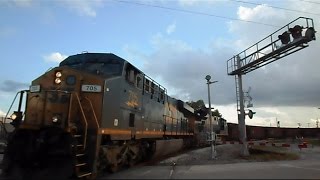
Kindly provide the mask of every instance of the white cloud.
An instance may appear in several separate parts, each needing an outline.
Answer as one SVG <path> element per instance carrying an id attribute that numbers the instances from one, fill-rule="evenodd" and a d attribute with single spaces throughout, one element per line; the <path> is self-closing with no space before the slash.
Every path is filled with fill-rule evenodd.
<path id="1" fill-rule="evenodd" d="M 263 106 L 265 107 L 254 108 L 256 107 L 250 108 L 256 113 L 251 120 L 247 115 L 245 120 L 247 125 L 261 126 L 265 126 L 270 127 L 268 126 L 277 127 L 277 121 L 280 121 L 280 127 L 298 127 L 298 123 L 301 123 L 301 127 L 316 127 L 317 116 L 320 118 L 319 112 L 320 112 L 317 108 L 313 107 L 297 106 L 298 107 L 283 106 L 275 107 Z M 234 123 L 238 123 L 237 111 L 236 104 L 231 104 L 229 105 L 221 105 L 211 106 L 218 110 L 228 122 Z"/>
<path id="2" fill-rule="evenodd" d="M 311 41 L 309 47 L 297 52 L 246 75 L 243 83 L 249 86 L 253 86 L 254 90 L 252 93 L 254 103 L 261 105 L 272 105 L 276 106 L 283 105 L 298 105 L 313 106 L 318 101 L 319 103 L 319 97 L 316 92 L 320 87 L 319 84 L 313 83 L 319 81 L 320 75 L 317 68 L 320 64 L 318 60 L 318 51 L 320 44 L 318 41 Z M 238 53 L 269 35 L 280 28 L 233 21 L 230 25 L 230 33 L 234 34 L 236 37 L 233 44 Z M 299 12 L 295 17 L 293 12 L 288 12 L 272 8 L 265 5 L 260 5 L 252 8 L 239 7 L 237 13 L 239 18 L 269 24 L 274 24 L 280 27 L 285 25 L 299 16 Z M 306 10 L 309 12 L 317 12 L 317 8 L 310 8 Z M 320 29 L 319 23 L 314 25 L 316 25 L 315 29 Z M 266 39 L 264 42 L 270 43 L 270 39 Z M 277 40 L 278 33 L 274 36 Z M 263 47 L 263 44 L 259 44 L 259 47 Z M 296 3 L 292 1 L 289 5 Z M 314 18 L 314 20 L 318 20 L 320 18 Z M 301 23 L 302 21 L 297 22 Z"/>
<path id="3" fill-rule="evenodd" d="M 172 23 L 174 24 L 171 24 L 167 27 L 166 31 L 168 35 L 169 35 L 175 31 L 176 27 L 176 23 Z"/>
<path id="4" fill-rule="evenodd" d="M 53 52 L 55 53 L 52 53 L 43 57 L 46 62 L 55 62 L 59 63 L 63 60 L 69 56 L 65 55 L 64 55 L 58 52 Z"/>
<path id="5" fill-rule="evenodd" d="M 229 1 L 227 0 L 179 0 L 178 2 L 180 6 L 184 7 L 197 6 L 206 6 L 218 3 L 224 3 L 225 1 Z"/>
<path id="6" fill-rule="evenodd" d="M 263 5 L 259 5 L 253 8 L 249 8 L 241 6 L 238 9 L 237 16 L 238 14 L 239 19 L 244 20 L 262 19 L 267 19 L 270 17 L 275 16 L 279 16 L 279 12 L 278 12 L 274 9 L 270 7 L 265 4 L 261 4 Z"/>
<path id="7" fill-rule="evenodd" d="M 279 110 L 278 108 L 274 107 L 258 107 L 260 108 L 256 108 L 256 110 L 261 111 L 263 111 L 267 113 L 278 115 L 287 115 L 287 114 Z"/>
<path id="8" fill-rule="evenodd" d="M 199 0 L 179 0 L 179 4 L 182 6 L 192 6 L 196 4 L 197 3 L 199 3 Z"/>
<path id="9" fill-rule="evenodd" d="M 7 114 L 5 113 L 4 113 L 1 109 L 0 112 L 0 117 L 3 117 Z"/>
<path id="10" fill-rule="evenodd" d="M 207 103 L 207 91 L 204 76 L 208 74 L 212 75 L 219 82 L 211 86 L 211 101 L 229 122 L 238 122 L 237 117 L 234 77 L 226 75 L 226 61 L 234 55 L 255 43 L 279 28 L 255 24 L 236 21 L 230 22 L 230 40 L 227 36 L 208 44 L 214 47 L 210 50 L 206 50 L 207 47 L 196 48 L 182 40 L 169 38 L 160 34 L 155 35 L 151 40 L 151 45 L 154 51 L 148 54 L 133 52 L 136 54 L 144 54 L 139 56 L 146 62 L 141 70 L 160 83 L 167 88 L 169 95 L 186 101 L 202 99 Z M 319 42 L 310 42 L 310 47 L 302 51 L 286 57 L 288 59 L 275 62 L 265 67 L 248 74 L 244 77 L 243 86 L 245 91 L 248 86 L 252 86 L 251 94 L 254 106 L 252 110 L 257 112 L 252 119 L 246 118 L 246 123 L 250 125 L 272 126 L 276 126 L 276 120 L 280 121 L 281 127 L 297 127 L 297 123 L 302 123 L 302 127 L 306 127 L 307 123 L 310 123 L 310 127 L 314 127 L 314 119 L 319 113 L 309 109 L 320 101 L 319 92 L 320 84 L 314 82 L 319 82 L 320 78 L 318 71 L 320 64 L 317 57 L 319 46 Z M 279 10 L 274 9 L 265 5 L 260 5 L 253 8 L 247 8 L 243 7 L 238 9 L 238 18 L 245 20 L 255 21 L 273 25 L 283 26 L 295 18 L 289 13 Z"/>
<path id="11" fill-rule="evenodd" d="M 91 1 L 83 0 L 68 0 L 63 2 L 63 4 L 64 4 L 70 9 L 77 12 L 80 16 L 81 15 L 92 17 L 96 17 L 97 14 L 96 9 L 97 8 L 101 6 L 102 6 L 102 0 L 89 0 Z"/>

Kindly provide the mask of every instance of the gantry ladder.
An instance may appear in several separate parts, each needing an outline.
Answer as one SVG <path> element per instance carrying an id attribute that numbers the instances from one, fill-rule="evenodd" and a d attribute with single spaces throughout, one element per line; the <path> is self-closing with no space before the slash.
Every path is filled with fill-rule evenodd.
<path id="1" fill-rule="evenodd" d="M 236 93 L 236 97 L 237 107 L 237 111 L 240 112 L 240 92 L 238 75 L 233 76 L 235 77 L 235 81 Z"/>

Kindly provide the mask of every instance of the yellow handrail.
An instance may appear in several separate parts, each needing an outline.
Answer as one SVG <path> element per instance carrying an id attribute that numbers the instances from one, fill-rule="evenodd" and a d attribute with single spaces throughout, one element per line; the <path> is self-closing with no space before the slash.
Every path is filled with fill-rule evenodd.
<path id="1" fill-rule="evenodd" d="M 77 93 L 75 93 L 77 98 L 77 100 L 79 104 L 79 106 L 81 110 L 81 112 L 84 118 L 85 126 L 84 143 L 84 150 L 86 148 L 87 134 L 88 127 L 88 123 L 83 109 L 81 104 L 80 99 Z"/>
<path id="2" fill-rule="evenodd" d="M 99 125 L 97 117 L 92 104 L 91 100 L 89 98 L 85 97 L 85 98 L 89 103 L 91 107 L 95 120 L 97 127 L 98 128 L 100 128 L 100 125 Z"/>
<path id="3" fill-rule="evenodd" d="M 69 105 L 68 118 L 68 127 L 70 127 L 71 116 L 71 112 L 73 99 L 73 95 L 71 92 L 70 96 Z"/>

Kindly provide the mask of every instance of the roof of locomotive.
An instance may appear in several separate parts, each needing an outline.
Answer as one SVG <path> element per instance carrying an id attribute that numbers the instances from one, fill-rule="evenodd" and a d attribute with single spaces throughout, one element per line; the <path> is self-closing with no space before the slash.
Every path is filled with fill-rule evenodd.
<path id="1" fill-rule="evenodd" d="M 77 64 L 88 63 L 106 63 L 112 61 L 116 61 L 120 63 L 122 63 L 126 62 L 126 60 L 114 54 L 110 53 L 84 53 L 80 54 L 72 55 L 63 60 L 59 65 L 60 66 L 65 66 Z"/>

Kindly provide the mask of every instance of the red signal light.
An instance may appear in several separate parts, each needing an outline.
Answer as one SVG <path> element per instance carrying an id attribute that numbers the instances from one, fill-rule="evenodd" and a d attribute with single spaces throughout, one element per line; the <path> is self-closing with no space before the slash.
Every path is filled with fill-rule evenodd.
<path id="1" fill-rule="evenodd" d="M 293 38 L 296 39 L 302 37 L 302 31 L 303 27 L 298 25 L 296 25 L 292 28 L 289 28 L 289 32 L 290 31 Z"/>
<path id="2" fill-rule="evenodd" d="M 290 39 L 290 35 L 286 30 L 284 33 L 278 36 L 278 37 L 281 41 L 281 43 L 286 45 L 287 44 L 291 41 Z"/>

